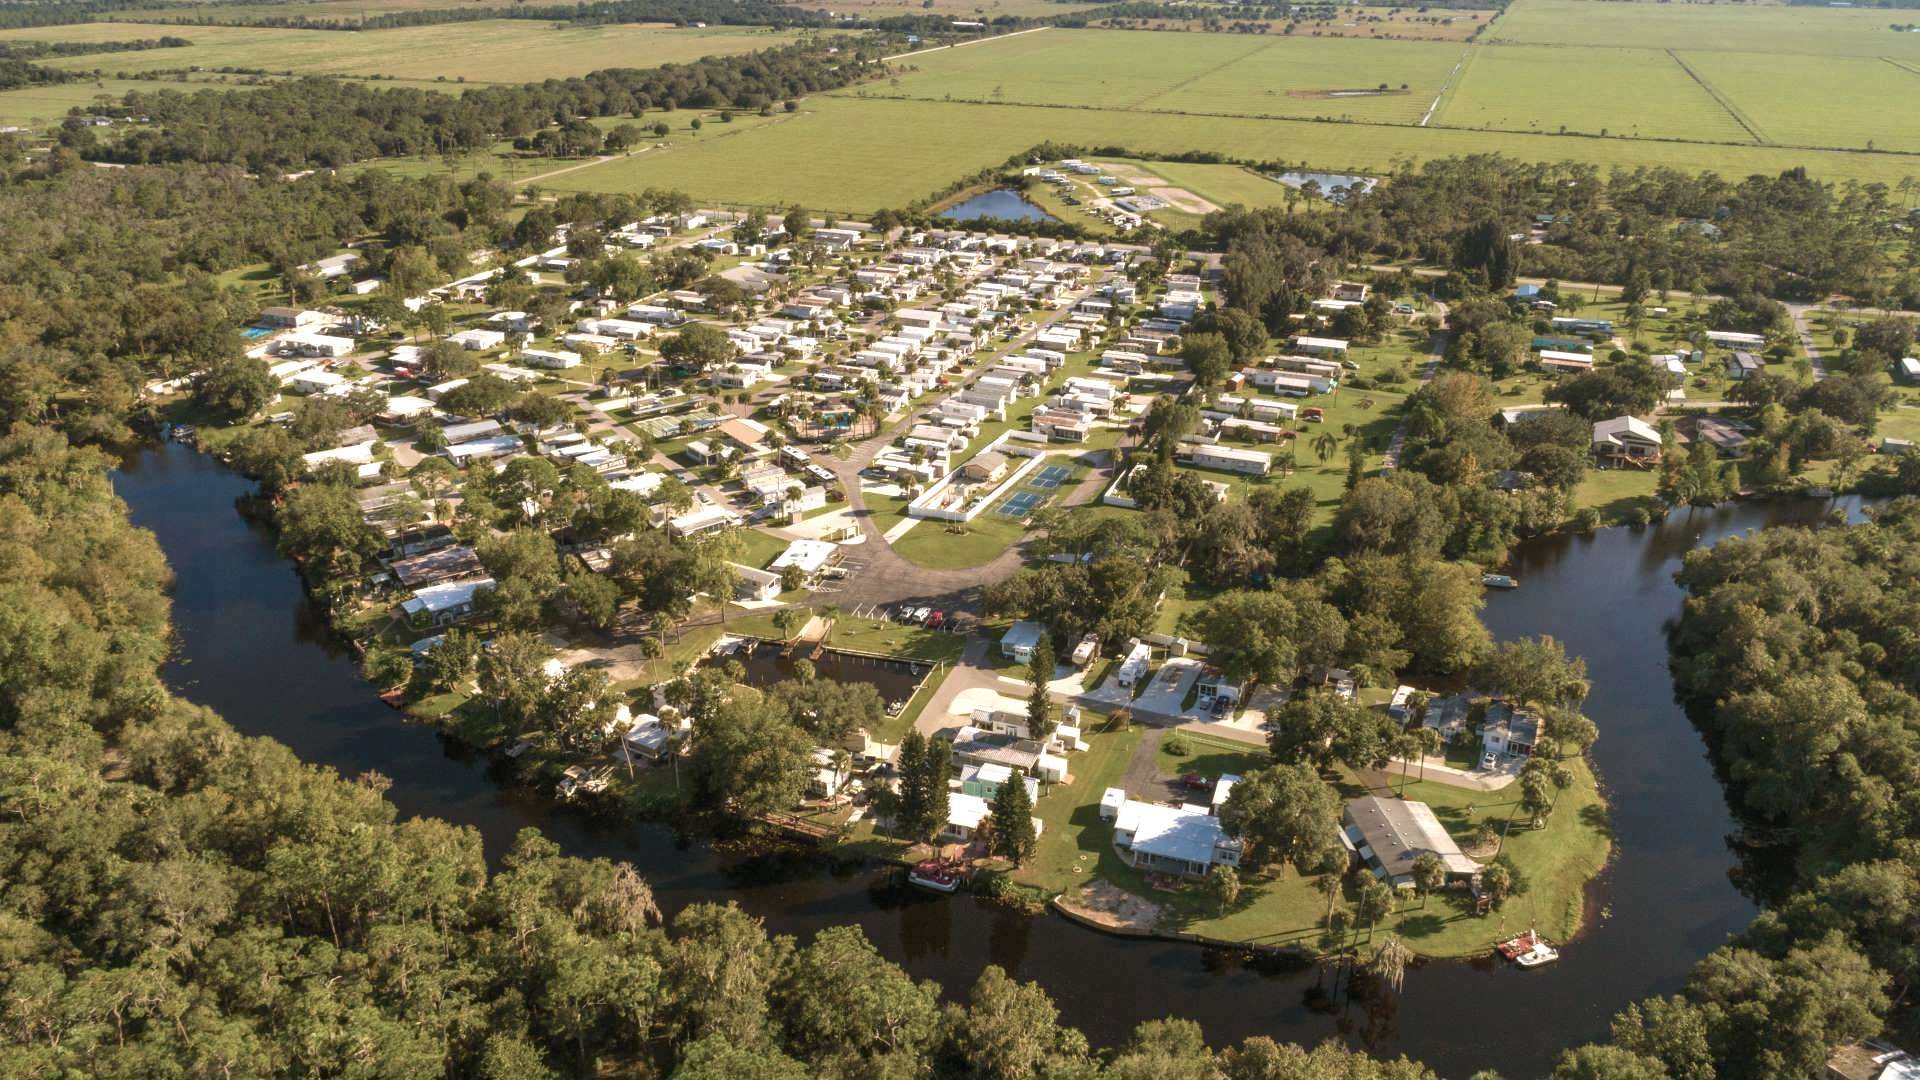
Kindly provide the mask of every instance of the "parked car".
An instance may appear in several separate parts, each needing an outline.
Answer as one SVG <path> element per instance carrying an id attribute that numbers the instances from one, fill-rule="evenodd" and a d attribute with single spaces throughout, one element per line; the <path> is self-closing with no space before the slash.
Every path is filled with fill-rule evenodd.
<path id="1" fill-rule="evenodd" d="M 930 628 L 940 628 L 944 622 L 944 613 L 939 610 L 935 610 L 926 619 L 925 625 Z"/>
<path id="2" fill-rule="evenodd" d="M 1499 756 L 1491 751 L 1483 754 L 1480 765 L 1481 769 L 1485 771 L 1496 771 L 1499 767 Z"/>
<path id="3" fill-rule="evenodd" d="M 1223 695 L 1215 698 L 1212 707 L 1211 711 L 1215 717 L 1222 716 L 1227 713 L 1231 702 L 1229 698 Z"/>

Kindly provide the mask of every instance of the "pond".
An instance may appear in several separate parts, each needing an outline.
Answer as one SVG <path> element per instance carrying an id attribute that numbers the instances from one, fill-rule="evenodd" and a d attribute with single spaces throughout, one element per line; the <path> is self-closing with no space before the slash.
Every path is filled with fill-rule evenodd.
<path id="1" fill-rule="evenodd" d="M 1611 801 L 1617 854 L 1594 892 L 1595 918 L 1558 965 L 1529 973 L 1487 963 L 1428 962 L 1409 974 L 1399 1000 L 1332 1013 L 1308 1007 L 1321 974 L 1184 944 L 1108 937 L 1049 914 L 1033 918 L 967 898 L 944 898 L 899 886 L 890 870 L 840 866 L 806 855 L 731 857 L 660 827 L 605 823 L 569 811 L 429 727 L 408 723 L 373 694 L 262 529 L 235 512 L 250 483 L 187 446 L 165 443 L 133 455 L 114 479 L 137 524 L 154 531 L 173 566 L 178 651 L 163 674 L 180 695 L 218 710 L 241 733 L 278 739 L 306 761 L 353 775 L 374 770 L 393 781 L 388 794 L 402 816 L 434 816 L 475 829 L 496 861 L 522 828 L 538 828 L 572 855 L 626 859 L 647 877 L 668 913 L 700 900 L 734 900 L 776 932 L 807 937 L 832 924 L 858 924 L 886 957 L 960 995 L 990 962 L 1042 986 L 1096 1045 L 1114 1045 L 1142 1021 L 1173 1015 L 1195 1019 L 1217 1045 L 1259 1034 L 1310 1045 L 1336 1035 L 1381 1054 L 1409 1054 L 1452 1077 L 1490 1066 L 1510 1076 L 1540 1075 L 1563 1047 L 1605 1037 L 1610 1016 L 1633 1000 L 1677 990 L 1693 964 L 1749 922 L 1756 910 L 1733 880 L 1739 866 L 1726 840 L 1735 826 L 1698 734 L 1672 699 L 1663 629 L 1681 603 L 1672 575 L 1686 550 L 1753 527 L 1817 520 L 1832 507 L 1814 500 L 1740 505 L 1678 514 L 1659 527 L 1550 538 L 1520 547 L 1507 570 L 1522 581 L 1519 589 L 1489 596 L 1484 618 L 1499 638 L 1550 633 L 1587 661 L 1594 689 L 1587 708 L 1603 732 L 1593 755 Z"/>
<path id="2" fill-rule="evenodd" d="M 955 221 L 970 221 L 982 219 L 991 219 L 1011 221 L 1058 221 L 1055 217 L 1017 191 L 1010 189 L 996 189 L 973 196 L 962 202 L 940 212 L 939 217 Z"/>
<path id="3" fill-rule="evenodd" d="M 1297 188 L 1304 188 L 1309 182 L 1317 184 L 1321 195 L 1336 203 L 1351 193 L 1364 193 L 1371 190 L 1378 182 L 1376 178 L 1351 174 L 1340 174 L 1306 171 L 1288 171 L 1273 177 L 1276 181 Z"/>
<path id="4" fill-rule="evenodd" d="M 796 663 L 803 660 L 812 663 L 817 678 L 847 683 L 864 683 L 874 686 L 885 703 L 905 706 L 933 666 L 926 663 L 807 646 L 787 654 L 787 647 L 777 642 L 737 638 L 732 645 L 724 642 L 703 662 L 708 664 L 739 663 L 745 673 L 741 681 L 750 686 L 763 687 L 795 677 Z"/>

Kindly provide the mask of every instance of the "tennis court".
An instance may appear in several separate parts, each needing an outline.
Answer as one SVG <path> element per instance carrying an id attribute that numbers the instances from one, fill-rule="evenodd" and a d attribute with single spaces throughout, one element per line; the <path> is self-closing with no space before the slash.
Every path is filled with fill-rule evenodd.
<path id="1" fill-rule="evenodd" d="M 1012 519 L 1022 519 L 1030 515 L 1034 508 L 1044 500 L 1045 496 L 1041 493 L 1030 491 L 1022 491 L 1009 498 L 995 511 L 998 515 Z"/>
<path id="2" fill-rule="evenodd" d="M 1046 467 L 1028 482 L 1030 487 L 1038 489 L 1055 489 L 1071 475 L 1071 471 L 1068 467 L 1055 465 Z"/>

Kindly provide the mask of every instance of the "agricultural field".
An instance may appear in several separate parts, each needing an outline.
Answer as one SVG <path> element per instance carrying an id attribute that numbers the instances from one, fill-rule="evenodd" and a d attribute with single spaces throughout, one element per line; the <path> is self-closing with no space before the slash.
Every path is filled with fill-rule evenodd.
<path id="1" fill-rule="evenodd" d="M 61 84 L 28 87 L 0 92 L 0 125 L 42 128 L 56 124 L 74 108 L 92 106 L 102 97 L 116 100 L 131 92 L 151 93 L 163 89 L 187 91 L 209 88 L 240 89 L 244 87 L 209 80 L 188 82 L 108 79 L 84 80 Z"/>
<path id="2" fill-rule="evenodd" d="M 1913 118 L 1920 113 L 1920 59 L 1897 63 L 1890 59 L 1772 55 L 1705 51 L 1680 54 L 1689 67 L 1735 105 L 1764 141 L 1786 145 L 1837 146 L 1920 152 L 1920 125 Z"/>
<path id="3" fill-rule="evenodd" d="M 1441 126 L 1555 133 L 1570 132 L 1644 138 L 1676 138 L 1720 142 L 1755 142 L 1747 130 L 1668 53 L 1645 49 L 1575 49 L 1523 46 L 1478 48 L 1432 122 Z"/>
<path id="4" fill-rule="evenodd" d="M 836 16 L 860 19 L 879 19 L 898 16 L 945 15 L 961 20 L 990 21 L 997 18 L 1041 18 L 1073 13 L 1100 6 L 1095 2 L 1059 3 L 1054 0 L 804 0 L 791 6 L 805 10 L 829 12 Z"/>
<path id="5" fill-rule="evenodd" d="M 393 13 L 473 7 L 473 0 L 291 0 L 280 3 L 216 3 L 160 7 L 116 13 L 118 19 L 131 22 L 180 22 L 197 23 L 204 20 L 222 24 L 246 24 L 266 20 L 359 21 Z"/>
<path id="6" fill-rule="evenodd" d="M 1304 19 L 1296 23 L 1283 19 L 1265 20 L 1263 33 L 1278 35 L 1290 33 L 1299 38 L 1347 37 L 1376 40 L 1465 41 L 1491 22 L 1495 14 L 1492 10 L 1418 10 L 1410 8 L 1342 6 L 1328 19 Z M 1205 22 L 1244 26 L 1250 21 L 1229 5 L 1189 5 L 1192 17 L 1143 19 L 1133 18 L 1101 19 L 1097 10 L 1088 14 L 1094 25 L 1118 24 L 1129 29 L 1174 30 L 1195 30 Z"/>
<path id="7" fill-rule="evenodd" d="M 487 21 L 355 32 L 223 26 L 194 26 L 173 32 L 194 42 L 186 47 L 68 57 L 46 61 L 47 66 L 71 70 L 131 74 L 187 68 L 240 68 L 282 73 L 477 83 L 519 83 L 578 75 L 610 67 L 644 68 L 763 49 L 797 39 L 798 33 L 747 27 L 702 29 L 628 25 L 576 27 L 520 20 Z M 93 23 L 0 32 L 0 40 L 111 41 L 157 36 L 152 25 Z"/>
<path id="8" fill-rule="evenodd" d="M 715 205 L 764 206 L 796 201 L 816 210 L 856 214 L 909 204 L 976 170 L 995 166 L 1047 139 L 1089 146 L 1116 145 L 1151 155 L 1220 148 L 1250 158 L 1304 162 L 1335 170 L 1374 171 L 1391 169 L 1396 161 L 1495 151 L 1535 161 L 1583 160 L 1605 168 L 1643 165 L 1716 170 L 1727 175 L 1774 172 L 1803 165 L 1822 178 L 1894 183 L 1920 167 L 1906 156 L 1748 146 L 1730 146 L 1307 121 L 1181 116 L 1106 110 L 866 99 L 831 95 L 806 100 L 799 113 L 692 145 L 625 158 L 570 173 L 542 185 L 553 189 L 637 192 L 649 187 L 675 188 Z"/>
<path id="9" fill-rule="evenodd" d="M 160 84 L 109 79 L 27 87 L 0 92 L 0 125 L 42 127 L 55 123 L 73 108 L 93 105 L 101 97 L 116 99 L 130 92 L 154 89 Z"/>
<path id="10" fill-rule="evenodd" d="M 1595 0 L 1517 0 L 1493 25 L 1486 36 L 1490 42 L 1596 48 L 1645 48 L 1801 54 L 1868 57 L 1890 56 L 1920 59 L 1920 34 L 1894 33 L 1888 24 L 1907 21 L 1895 9 L 1846 9 L 1806 6 L 1774 6 L 1599 2 Z"/>
<path id="11" fill-rule="evenodd" d="M 1391 123 L 1416 121 L 1461 54 L 1458 47 L 1446 44 L 1212 34 L 1079 30 L 1054 30 L 987 45 L 913 56 L 910 71 L 889 86 L 892 93 L 925 100 L 955 100 L 1222 115 L 1349 118 Z"/>

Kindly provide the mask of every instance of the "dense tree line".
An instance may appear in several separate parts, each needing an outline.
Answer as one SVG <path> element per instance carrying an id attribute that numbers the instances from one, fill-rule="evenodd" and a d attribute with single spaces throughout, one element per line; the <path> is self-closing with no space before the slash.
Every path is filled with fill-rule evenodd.
<path id="1" fill-rule="evenodd" d="M 45 67 L 0 52 L 0 90 L 8 90 L 37 85 L 49 85 L 73 81 L 77 76 L 63 70 Z"/>
<path id="2" fill-rule="evenodd" d="M 124 163 L 235 163 L 257 172 L 341 165 L 370 157 L 476 152 L 500 138 L 517 138 L 578 119 L 680 109 L 757 109 L 865 79 L 880 69 L 857 47 L 802 44 L 731 57 L 713 57 L 651 69 L 612 69 L 535 84 L 470 89 L 458 96 L 411 89 L 374 89 L 362 83 L 321 78 L 294 79 L 247 91 L 135 92 L 109 112 L 152 121 L 114 142 L 78 144 L 85 157 Z"/>
<path id="3" fill-rule="evenodd" d="M 1296 214 L 1286 208 L 1250 211 L 1233 208 L 1204 220 L 1195 237 L 1214 250 L 1226 250 L 1243 233 L 1286 233 L 1341 258 L 1409 259 L 1455 268 L 1482 287 L 1499 290 L 1518 275 L 1722 294 L 1810 300 L 1838 292 L 1910 306 L 1920 299 L 1920 276 L 1911 267 L 1912 234 L 1898 229 L 1906 215 L 1888 185 L 1817 182 L 1800 169 L 1736 179 L 1664 168 L 1602 169 L 1578 163 L 1528 163 L 1493 155 L 1471 155 L 1400 168 L 1366 193 L 1349 195 L 1328 213 Z M 1505 239 L 1538 226 L 1541 244 L 1509 244 Z M 1299 163 L 1264 162 L 1259 170 L 1274 173 Z"/>
<path id="4" fill-rule="evenodd" d="M 157 38 L 91 42 L 75 42 L 20 40 L 0 42 L 0 58 L 31 59 L 51 57 L 63 57 L 184 47 L 192 45 L 191 40 L 171 35 L 164 35 Z"/>

